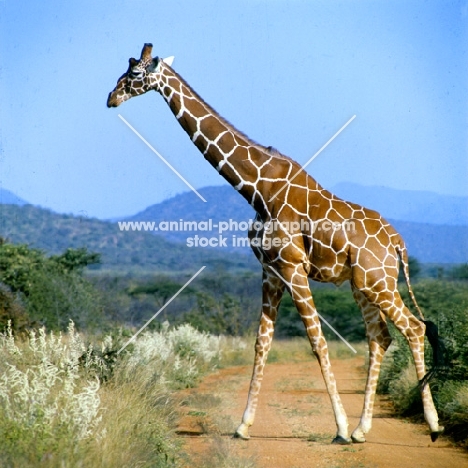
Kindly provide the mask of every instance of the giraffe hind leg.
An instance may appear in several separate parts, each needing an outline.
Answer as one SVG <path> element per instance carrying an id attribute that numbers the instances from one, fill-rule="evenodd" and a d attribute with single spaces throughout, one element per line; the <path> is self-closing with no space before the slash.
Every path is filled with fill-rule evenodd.
<path id="1" fill-rule="evenodd" d="M 352 433 L 351 437 L 354 443 L 362 443 L 366 441 L 365 435 L 370 431 L 372 424 L 372 418 L 377 384 L 382 360 L 385 353 L 391 343 L 391 339 L 385 319 L 382 316 L 379 308 L 370 303 L 362 292 L 353 287 L 353 295 L 362 312 L 366 327 L 366 332 L 369 345 L 369 365 L 365 393 L 363 409 L 359 424 Z"/>
<path id="2" fill-rule="evenodd" d="M 390 319 L 406 339 L 410 348 L 415 366 L 418 380 L 422 381 L 426 374 L 425 370 L 424 353 L 425 324 L 414 316 L 405 305 L 398 291 L 396 290 L 377 291 L 365 290 L 362 291 L 372 304 L 378 305 L 384 315 Z M 421 392 L 424 411 L 424 416 L 430 428 L 432 440 L 436 440 L 439 434 L 443 431 L 443 427 L 439 426 L 438 421 L 438 415 L 432 397 L 429 385 L 425 385 L 421 387 Z"/>
<path id="3" fill-rule="evenodd" d="M 403 303 L 398 293 L 398 299 L 395 301 L 397 305 L 402 304 L 400 309 L 395 314 L 393 310 L 391 312 L 394 316 L 387 314 L 398 329 L 405 337 L 411 350 L 416 369 L 417 377 L 420 382 L 423 382 L 426 375 L 424 357 L 424 340 L 426 327 L 424 323 L 412 315 Z M 424 385 L 420 385 L 422 399 L 425 419 L 430 428 L 431 434 L 431 440 L 435 441 L 444 429 L 438 422 L 438 415 L 433 400 L 430 388 L 428 382 Z"/>

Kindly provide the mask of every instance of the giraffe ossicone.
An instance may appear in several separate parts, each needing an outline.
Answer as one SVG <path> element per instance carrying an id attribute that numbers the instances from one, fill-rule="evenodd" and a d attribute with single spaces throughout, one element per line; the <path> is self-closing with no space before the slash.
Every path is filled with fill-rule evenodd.
<path id="1" fill-rule="evenodd" d="M 424 339 L 426 328 L 410 284 L 407 251 L 403 240 L 393 227 L 376 212 L 340 199 L 322 187 L 293 160 L 271 147 L 258 144 L 236 129 L 203 100 L 163 59 L 151 58 L 152 44 L 145 44 L 139 60 L 130 59 L 128 68 L 108 97 L 107 107 L 116 107 L 126 100 L 150 91 L 159 92 L 184 130 L 209 163 L 249 202 L 256 212 L 256 221 L 263 226 L 275 226 L 270 229 L 251 229 L 249 233 L 252 249 L 263 267 L 262 308 L 255 348 L 255 359 L 246 408 L 235 435 L 244 439 L 249 439 L 249 427 L 253 424 L 266 360 L 271 345 L 278 307 L 285 290 L 289 292 L 303 322 L 313 351 L 319 363 L 333 409 L 337 431 L 334 443 L 363 442 L 371 427 L 375 393 L 382 359 L 391 342 L 386 320 L 390 319 L 407 340 L 411 350 L 419 382 L 426 376 L 424 357 Z M 349 438 L 347 416 L 342 404 L 332 370 L 326 343 L 310 289 L 309 280 L 339 284 L 350 280 L 353 295 L 363 314 L 369 346 L 369 366 L 362 414 L 358 425 Z M 444 430 L 439 424 L 429 385 L 420 385 L 425 418 L 430 428 L 432 441 Z M 416 318 L 404 304 L 396 286 L 401 263 L 411 298 L 421 318 Z M 319 229 L 326 224 L 334 226 L 345 223 L 353 229 Z M 292 224 L 302 226 L 299 230 L 288 229 Z M 433 339 L 431 345 L 438 346 Z"/>

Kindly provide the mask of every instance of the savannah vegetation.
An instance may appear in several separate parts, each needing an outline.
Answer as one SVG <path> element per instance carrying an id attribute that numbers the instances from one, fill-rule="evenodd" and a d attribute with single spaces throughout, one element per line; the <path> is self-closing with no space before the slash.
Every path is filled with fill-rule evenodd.
<path id="1" fill-rule="evenodd" d="M 435 322 L 438 326 L 444 350 L 445 362 L 435 373 L 430 385 L 441 422 L 445 427 L 445 432 L 468 448 L 468 281 L 439 281 L 426 279 L 416 283 L 414 287 L 415 294 L 426 319 Z M 417 379 L 409 349 L 403 337 L 391 326 L 393 342 L 388 355 L 384 361 L 378 391 L 388 394 L 398 414 L 420 419 L 422 414 L 422 403 L 419 393 Z M 432 353 L 426 339 L 426 363 L 429 370 L 432 365 Z M 402 287 L 402 294 L 406 304 L 412 305 L 407 293 Z M 465 275 L 466 265 L 456 268 Z"/>
<path id="2" fill-rule="evenodd" d="M 190 462 L 175 431 L 181 401 L 176 390 L 196 386 L 200 378 L 217 367 L 251 362 L 252 352 L 245 358 L 246 342 L 251 343 L 257 327 L 261 301 L 261 277 L 259 265 L 234 254 L 224 263 L 219 254 L 202 255 L 194 250 L 175 270 L 172 256 L 184 253 L 172 250 L 172 244 L 164 242 L 156 247 L 145 233 L 137 234 L 139 242 L 127 240 L 126 233 L 107 233 L 108 226 L 100 225 L 101 250 L 97 242 L 89 242 L 95 249 L 89 250 L 67 231 L 73 224 L 64 217 L 61 237 L 76 240 L 50 249 L 24 242 L 14 243 L 1 239 L 0 251 L 0 465 L 13 467 L 28 466 L 182 466 Z M 446 365 L 436 373 L 431 384 L 442 423 L 455 440 L 466 443 L 468 420 L 468 265 L 421 265 L 413 258 L 410 265 L 416 297 L 427 318 L 438 324 L 446 351 Z M 379 391 L 388 394 L 398 414 L 408 417 L 421 417 L 421 404 L 408 346 L 393 328 L 394 342 L 384 362 Z M 366 339 L 360 311 L 354 303 L 348 284 L 339 288 L 312 283 L 312 289 L 319 312 L 349 341 L 358 345 Z M 281 304 L 275 337 L 286 346 L 305 335 L 302 324 L 289 296 L 285 295 Z M 165 309 L 137 340 L 118 353 L 135 331 L 165 305 Z M 206 270 L 171 303 L 166 304 L 202 264 L 207 264 Z M 401 290 L 408 305 L 406 286 L 402 283 Z M 269 359 L 273 361 L 279 357 L 273 348 Z M 335 337 L 324 327 L 327 338 L 332 341 Z M 228 455 L 221 450 L 212 460 Z M 231 466 L 254 466 L 247 461 Z M 431 352 L 428 345 L 427 360 L 431 367 Z M 90 224 L 89 237 L 96 236 Z"/>

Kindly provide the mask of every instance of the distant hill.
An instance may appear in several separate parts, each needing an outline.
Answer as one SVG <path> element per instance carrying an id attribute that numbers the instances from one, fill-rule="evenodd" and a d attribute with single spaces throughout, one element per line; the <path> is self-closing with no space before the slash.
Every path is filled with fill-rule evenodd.
<path id="1" fill-rule="evenodd" d="M 375 210 L 382 214 L 386 219 L 393 219 L 412 222 L 453 226 L 468 225 L 468 197 L 462 197 L 443 195 L 427 191 L 398 190 L 379 186 L 364 186 L 348 182 L 343 182 L 332 187 L 331 191 L 338 196 L 346 200 L 354 202 Z"/>
<path id="2" fill-rule="evenodd" d="M 0 188 L 0 204 L 7 204 L 18 205 L 20 206 L 28 204 L 28 202 L 22 199 L 16 195 L 12 192 L 6 189 Z"/>
<path id="3" fill-rule="evenodd" d="M 427 263 L 468 263 L 468 226 L 460 226 L 438 225 L 419 223 L 414 223 L 403 221 L 390 219 L 389 221 L 404 238 L 410 256 L 417 258 L 420 262 Z"/>
<path id="4" fill-rule="evenodd" d="M 208 187 L 197 190 L 208 201 L 205 203 L 192 192 L 186 192 L 175 196 L 160 203 L 153 205 L 133 216 L 125 219 L 131 221 L 154 221 L 158 222 L 165 221 L 207 221 L 211 219 L 214 225 L 226 220 L 247 221 L 255 217 L 255 213 L 253 209 L 239 194 L 235 189 L 228 185 Z M 170 231 L 171 232 L 160 232 L 165 238 L 173 241 L 184 242 L 191 233 L 184 232 Z M 247 232 L 234 230 L 231 232 L 239 236 L 245 236 Z"/>
<path id="5" fill-rule="evenodd" d="M 103 269 L 120 269 L 126 271 L 148 270 L 161 272 L 182 271 L 196 272 L 202 265 L 232 269 L 258 269 L 258 264 L 253 255 L 228 255 L 224 252 L 208 248 L 190 248 L 180 243 L 175 244 L 161 237 L 145 232 L 121 232 L 117 224 L 96 219 L 56 214 L 51 211 L 30 205 L 0 205 L 0 236 L 14 243 L 25 243 L 44 250 L 50 254 L 57 254 L 70 247 L 74 248 L 85 247 L 89 250 L 102 253 Z"/>
<path id="6" fill-rule="evenodd" d="M 365 193 L 370 197 L 361 204 L 377 210 L 379 205 L 386 209 L 380 211 L 403 236 L 408 247 L 410 255 L 425 263 L 463 263 L 468 261 L 468 225 L 455 225 L 456 213 L 460 213 L 460 219 L 466 219 L 466 214 L 461 213 L 462 197 L 448 197 L 431 194 L 426 205 L 417 192 L 401 193 L 391 189 L 362 187 L 356 186 L 358 195 L 364 197 Z M 231 186 L 208 187 L 198 190 L 208 202 L 203 202 L 191 192 L 180 194 L 161 203 L 153 205 L 126 220 L 131 221 L 154 221 L 158 224 L 162 221 L 207 221 L 211 219 L 213 224 L 219 224 L 219 222 L 232 220 L 237 222 L 246 221 L 254 218 L 254 211 L 248 204 Z M 404 219 L 410 215 L 405 213 L 405 203 L 410 205 L 406 213 L 415 213 L 416 218 L 424 219 L 424 210 L 429 213 L 433 206 L 432 213 L 439 213 L 439 218 L 447 221 L 446 225 L 423 222 L 411 222 Z M 194 236 L 192 232 L 159 231 L 167 240 L 186 243 L 187 237 Z M 233 236 L 245 237 L 247 232 L 239 230 L 233 230 L 226 233 L 230 240 Z M 353 184 L 341 184 L 342 192 L 351 191 Z M 342 197 L 351 201 L 359 202 L 358 197 L 347 197 L 345 192 Z M 446 206 L 451 215 L 440 212 L 442 206 Z M 453 209 L 449 208 L 449 198 L 455 198 Z M 372 189 L 379 195 L 371 196 L 367 189 Z M 232 249 L 229 250 L 247 252 L 247 248 Z M 398 212 L 402 219 L 389 216 Z M 398 203 L 404 205 L 397 209 L 392 206 Z M 389 193 L 389 200 L 385 203 L 385 193 Z M 406 196 L 410 201 L 404 202 Z M 228 246 L 232 246 L 229 240 Z M 441 197 L 441 201 L 436 198 Z"/>
<path id="7" fill-rule="evenodd" d="M 159 231 L 155 233 L 140 231 L 120 231 L 118 223 L 67 215 L 60 215 L 38 207 L 31 206 L 10 192 L 3 190 L 0 195 L 4 197 L 0 206 L 0 236 L 6 237 L 15 242 L 27 243 L 51 253 L 61 252 L 68 247 L 85 247 L 103 254 L 104 268 L 175 270 L 193 269 L 191 265 L 222 264 L 229 268 L 259 268 L 248 247 L 232 248 L 232 240 L 247 236 L 246 229 L 231 229 L 223 235 L 227 238 L 226 247 L 216 248 L 187 247 L 187 239 L 196 234 L 210 238 L 219 236 L 215 227 L 212 232 Z M 340 184 L 332 190 L 343 198 L 377 210 L 392 223 L 405 239 L 410 254 L 423 263 L 468 263 L 468 227 L 466 197 L 451 197 L 425 192 L 400 191 L 381 187 L 364 187 L 353 184 Z M 183 193 L 151 207 L 125 220 L 130 221 L 197 221 L 211 221 L 215 226 L 222 221 L 244 222 L 254 218 L 254 211 L 242 197 L 229 185 L 202 188 L 198 191 L 207 199 L 206 204 L 191 192 Z M 439 223 L 425 221 L 444 220 Z"/>

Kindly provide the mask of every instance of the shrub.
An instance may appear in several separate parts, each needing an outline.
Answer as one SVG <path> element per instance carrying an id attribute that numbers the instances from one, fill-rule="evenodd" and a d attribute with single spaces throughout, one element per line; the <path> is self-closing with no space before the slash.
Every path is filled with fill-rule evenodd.
<path id="1" fill-rule="evenodd" d="M 47 465 L 51 467 L 72 466 L 97 466 L 112 468 L 116 466 L 167 467 L 182 467 L 184 455 L 174 431 L 178 405 L 174 399 L 173 390 L 194 385 L 202 373 L 213 367 L 219 359 L 221 338 L 198 332 L 189 325 L 172 328 L 165 322 L 160 332 L 148 332 L 131 344 L 110 364 L 106 357 L 117 355 L 111 351 L 122 339 L 122 332 L 115 338 L 106 335 L 99 350 L 87 345 L 70 322 L 67 333 L 46 333 L 44 329 L 31 331 L 25 343 L 15 339 L 10 326 L 0 338 L 0 465 L 15 467 Z"/>
<path id="2" fill-rule="evenodd" d="M 30 332 L 29 338 L 24 346 L 17 346 L 10 327 L 0 338 L 1 370 L 0 387 L 0 446 L 1 460 L 6 462 L 12 458 L 30 462 L 39 461 L 46 453 L 61 449 L 70 449 L 72 443 L 93 436 L 99 436 L 96 430 L 100 420 L 99 380 L 95 378 L 90 380 L 80 379 L 80 361 L 86 349 L 71 321 L 68 330 L 67 338 L 52 333 L 47 336 L 44 329 Z M 84 366 L 88 367 L 92 364 L 85 359 Z"/>
<path id="3" fill-rule="evenodd" d="M 9 321 L 10 321 L 12 329 L 16 332 L 24 332 L 30 324 L 30 319 L 25 309 L 24 303 L 17 294 L 13 293 L 7 285 L 0 283 L 0 330 L 5 330 Z"/>
<path id="4" fill-rule="evenodd" d="M 184 388 L 194 386 L 203 372 L 214 365 L 219 356 L 220 350 L 220 338 L 198 331 L 188 324 L 181 325 L 170 330 L 169 323 L 165 322 L 161 331 L 146 332 L 133 344 L 133 348 L 125 364 L 129 377 L 138 366 L 146 369 L 148 382 L 156 382 L 167 385 L 171 388 Z"/>
<path id="5" fill-rule="evenodd" d="M 467 282 L 451 282 L 432 280 L 426 280 L 416 284 L 414 290 L 418 302 L 425 314 L 425 318 L 436 323 L 445 348 L 446 367 L 436 373 L 430 384 L 434 399 L 442 424 L 446 426 L 446 431 L 458 440 L 466 440 L 468 436 L 468 368 L 468 287 Z M 399 413 L 404 415 L 421 414 L 421 400 L 416 380 L 407 380 L 414 367 L 409 347 L 406 341 L 394 328 L 390 327 L 394 340 L 391 348 L 383 363 L 378 389 L 382 393 L 388 393 Z M 429 370 L 432 366 L 432 355 L 428 341 L 426 339 L 426 364 Z M 402 292 L 406 304 L 411 305 L 404 288 Z"/>
<path id="6" fill-rule="evenodd" d="M 438 408 L 441 415 L 448 423 L 447 431 L 453 436 L 456 441 L 460 441 L 467 444 L 468 438 L 468 382 L 466 381 L 446 381 L 441 387 L 438 393 Z"/>
<path id="7" fill-rule="evenodd" d="M 102 323 L 102 310 L 100 296 L 90 283 L 83 277 L 82 273 L 85 266 L 99 261 L 99 254 L 87 253 L 86 249 L 68 249 L 61 255 L 48 257 L 40 250 L 31 248 L 26 245 L 17 245 L 0 242 L 0 281 L 7 285 L 11 292 L 20 297 L 25 306 L 29 321 L 38 323 L 45 326 L 49 329 L 65 329 L 70 319 L 74 321 L 81 328 L 97 326 Z M 11 318 L 15 327 L 18 319 L 11 308 L 6 310 L 12 313 Z"/>
<path id="8" fill-rule="evenodd" d="M 197 292 L 197 307 L 193 310 L 184 314 L 182 320 L 187 322 L 200 331 L 211 333 L 217 335 L 221 334 L 226 335 L 236 336 L 245 331 L 242 321 L 241 309 L 238 299 L 227 293 L 223 294 L 221 298 L 216 298 L 205 292 Z"/>

